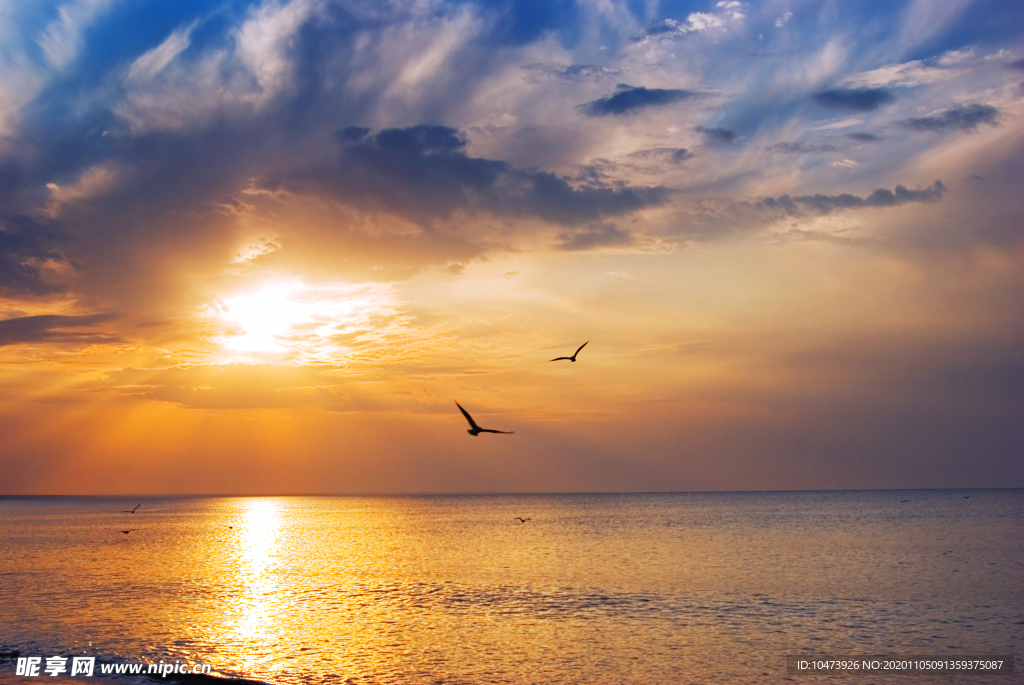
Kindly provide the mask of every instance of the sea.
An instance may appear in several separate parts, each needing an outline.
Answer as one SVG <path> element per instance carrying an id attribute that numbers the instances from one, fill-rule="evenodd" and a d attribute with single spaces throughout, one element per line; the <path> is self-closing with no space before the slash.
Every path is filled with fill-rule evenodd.
<path id="1" fill-rule="evenodd" d="M 752 683 L 960 684 L 1024 682 L 1024 489 L 631 494 L 219 497 L 0 497 L 0 683 L 82 682 L 148 684 L 152 682 L 387 685 L 642 685 Z M 1014 674 L 854 671 L 814 674 L 793 671 L 791 657 L 837 660 L 1009 659 Z M 74 657 L 92 658 L 93 674 L 70 674 Z M 39 676 L 18 675 L 17 666 L 39 656 Z M 126 669 L 138 664 L 180 671 L 135 674 Z M 179 673 L 197 665 L 209 675 Z"/>

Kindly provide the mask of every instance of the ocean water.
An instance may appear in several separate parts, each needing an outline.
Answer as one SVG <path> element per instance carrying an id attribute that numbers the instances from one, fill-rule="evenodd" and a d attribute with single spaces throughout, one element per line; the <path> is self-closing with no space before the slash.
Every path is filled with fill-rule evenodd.
<path id="1" fill-rule="evenodd" d="M 0 498 L 0 683 L 59 682 L 62 677 L 16 677 L 16 656 L 92 656 L 109 663 L 208 662 L 217 676 L 277 684 L 331 683 L 416 685 L 580 683 L 593 685 L 704 683 L 1024 683 L 1024 490 L 911 491 L 600 495 L 349 497 Z M 785 656 L 792 654 L 924 656 L 1017 655 L 1016 675 L 787 675 Z M 159 676 L 97 676 L 81 681 L 160 682 Z M 136 514 L 121 513 L 142 501 Z"/>

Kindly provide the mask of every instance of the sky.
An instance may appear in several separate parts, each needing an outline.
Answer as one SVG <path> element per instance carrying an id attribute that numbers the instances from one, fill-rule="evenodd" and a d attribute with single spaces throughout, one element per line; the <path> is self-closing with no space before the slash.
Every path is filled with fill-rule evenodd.
<path id="1" fill-rule="evenodd" d="M 590 492 L 975 487 L 1024 487 L 1024 9 L 1012 0 L 806 1 L 508 0 L 0 1 L 0 494 Z M 483 426 L 516 434 L 468 436 L 456 400 Z M 549 362 L 588 341 L 575 362 Z"/>

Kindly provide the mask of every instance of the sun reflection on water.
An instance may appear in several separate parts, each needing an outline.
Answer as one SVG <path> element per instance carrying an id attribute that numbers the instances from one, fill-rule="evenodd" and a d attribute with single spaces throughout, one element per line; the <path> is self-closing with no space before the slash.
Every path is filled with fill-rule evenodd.
<path id="1" fill-rule="evenodd" d="M 238 625 L 239 637 L 246 639 L 265 639 L 272 625 L 272 609 L 278 584 L 274 570 L 277 563 L 279 537 L 281 522 L 278 502 L 267 499 L 253 499 L 246 502 L 241 529 L 240 581 L 243 585 L 242 605 L 243 613 Z"/>

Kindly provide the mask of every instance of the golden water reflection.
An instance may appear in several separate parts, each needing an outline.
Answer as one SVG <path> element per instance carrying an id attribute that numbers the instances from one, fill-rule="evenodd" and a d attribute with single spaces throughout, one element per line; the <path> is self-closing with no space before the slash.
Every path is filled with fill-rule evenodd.
<path id="1" fill-rule="evenodd" d="M 186 654 L 207 656 L 219 671 L 278 685 L 346 682 L 416 685 L 440 682 L 503 683 L 565 682 L 646 685 L 697 681 L 755 683 L 778 667 L 776 655 L 828 645 L 854 650 L 875 645 L 878 617 L 903 616 L 884 634 L 890 643 L 908 651 L 942 648 L 965 640 L 955 621 L 971 618 L 977 644 L 994 645 L 1004 613 L 988 618 L 958 608 L 1006 594 L 1010 575 L 976 562 L 1006 536 L 988 520 L 982 528 L 952 530 L 946 518 L 933 516 L 928 524 L 895 517 L 874 500 L 835 503 L 782 494 L 744 497 L 713 496 L 402 498 L 249 498 L 216 501 L 205 514 L 204 542 L 220 539 L 199 575 L 203 596 L 195 618 L 203 628 L 180 625 L 174 629 L 188 639 Z M 960 549 L 973 539 L 969 565 L 943 550 Z M 919 634 L 911 629 L 928 620 L 950 627 Z M 850 506 L 862 508 L 864 521 L 849 518 Z"/>
<path id="2" fill-rule="evenodd" d="M 242 520 L 238 527 L 238 579 L 241 585 L 240 609 L 241 613 L 235 624 L 235 635 L 237 639 L 265 641 L 272 637 L 274 625 L 273 618 L 279 582 L 275 572 L 279 561 L 281 524 L 280 503 L 273 499 L 256 498 L 243 501 Z"/>

